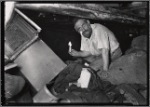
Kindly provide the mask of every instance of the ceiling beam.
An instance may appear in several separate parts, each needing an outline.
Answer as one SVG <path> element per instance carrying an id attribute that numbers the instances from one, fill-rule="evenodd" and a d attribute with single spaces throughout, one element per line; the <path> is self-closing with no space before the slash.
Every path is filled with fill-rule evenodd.
<path id="1" fill-rule="evenodd" d="M 125 13 L 119 10 L 112 8 L 99 4 L 90 4 L 86 3 L 82 4 L 77 4 L 67 3 L 69 4 L 61 3 L 42 3 L 38 4 L 38 3 L 33 4 L 29 3 L 30 4 L 24 3 L 19 3 L 21 4 L 16 4 L 16 7 L 20 9 L 30 9 L 39 11 L 52 12 L 50 13 L 61 14 L 66 15 L 79 17 L 84 18 L 92 19 L 96 20 L 111 21 L 115 21 L 120 23 L 131 24 L 144 25 L 145 23 L 145 19 L 140 17 L 137 17 L 128 13 Z"/>

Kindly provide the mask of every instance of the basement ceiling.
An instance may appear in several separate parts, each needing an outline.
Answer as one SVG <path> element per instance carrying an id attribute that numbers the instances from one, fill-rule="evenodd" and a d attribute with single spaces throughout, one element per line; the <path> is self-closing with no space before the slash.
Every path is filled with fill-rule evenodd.
<path id="1" fill-rule="evenodd" d="M 149 2 L 99 2 L 95 3 L 91 2 L 93 3 L 20 3 L 16 4 L 16 7 L 19 9 L 23 9 L 34 10 L 39 11 L 41 15 L 46 15 L 45 12 L 47 13 L 51 13 L 56 14 L 65 15 L 77 17 L 86 18 L 95 20 L 110 21 L 115 21 L 120 23 L 140 25 L 145 25 L 146 23 L 146 17 L 148 13 L 148 7 L 147 3 Z"/>

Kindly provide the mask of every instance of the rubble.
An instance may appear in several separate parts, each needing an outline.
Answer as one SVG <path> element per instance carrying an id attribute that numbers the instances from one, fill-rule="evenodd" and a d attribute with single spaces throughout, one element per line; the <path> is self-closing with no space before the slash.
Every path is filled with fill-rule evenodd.
<path id="1" fill-rule="evenodd" d="M 147 36 L 145 35 L 141 35 L 143 36 L 139 36 L 134 39 L 133 40 L 131 46 L 132 48 L 144 50 L 146 51 L 147 49 Z"/>
<path id="2" fill-rule="evenodd" d="M 144 84 L 145 86 L 147 79 L 147 56 L 146 52 L 147 48 L 147 36 L 143 35 L 141 36 L 137 36 L 139 37 L 134 38 L 131 44 L 131 48 L 126 51 L 125 54 L 126 55 L 121 56 L 121 57 L 110 64 L 109 72 L 107 77 L 100 77 L 109 81 L 113 84 L 118 85 L 123 83 L 136 84 Z"/>
<path id="3" fill-rule="evenodd" d="M 141 50 L 142 51 L 139 51 L 125 55 L 124 55 L 118 59 L 111 63 L 109 70 L 109 73 L 107 78 L 102 78 L 107 80 L 109 81 L 113 84 L 118 85 L 124 83 L 135 84 L 133 83 L 142 84 L 146 84 L 147 78 L 147 61 L 146 52 L 145 52 Z"/>
<path id="4" fill-rule="evenodd" d="M 25 81 L 21 76 L 11 75 L 7 73 L 4 74 L 5 78 L 5 85 L 4 83 L 5 87 L 5 95 L 6 99 L 9 99 L 18 94 L 23 88 L 25 84 Z"/>
<path id="5" fill-rule="evenodd" d="M 134 38 L 131 44 L 131 48 L 126 51 L 125 54 L 133 53 L 139 51 L 140 50 L 147 51 L 147 36 L 145 35 L 141 35 L 143 36 L 139 36 L 135 38 Z"/>

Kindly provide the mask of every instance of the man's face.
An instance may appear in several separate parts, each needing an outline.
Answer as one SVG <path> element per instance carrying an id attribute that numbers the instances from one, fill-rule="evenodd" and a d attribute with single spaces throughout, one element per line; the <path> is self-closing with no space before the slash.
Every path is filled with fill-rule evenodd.
<path id="1" fill-rule="evenodd" d="M 76 22 L 76 23 L 74 27 L 77 32 L 81 34 L 81 32 L 83 36 L 87 38 L 90 38 L 92 33 L 92 29 L 90 25 L 90 22 L 86 20 L 80 19 Z"/>

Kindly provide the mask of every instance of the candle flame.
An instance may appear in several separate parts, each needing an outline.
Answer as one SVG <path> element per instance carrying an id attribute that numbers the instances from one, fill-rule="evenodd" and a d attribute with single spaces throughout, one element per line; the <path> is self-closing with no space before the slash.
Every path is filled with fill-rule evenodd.
<path id="1" fill-rule="evenodd" d="M 69 41 L 68 45 L 71 46 L 72 46 L 72 43 Z"/>

